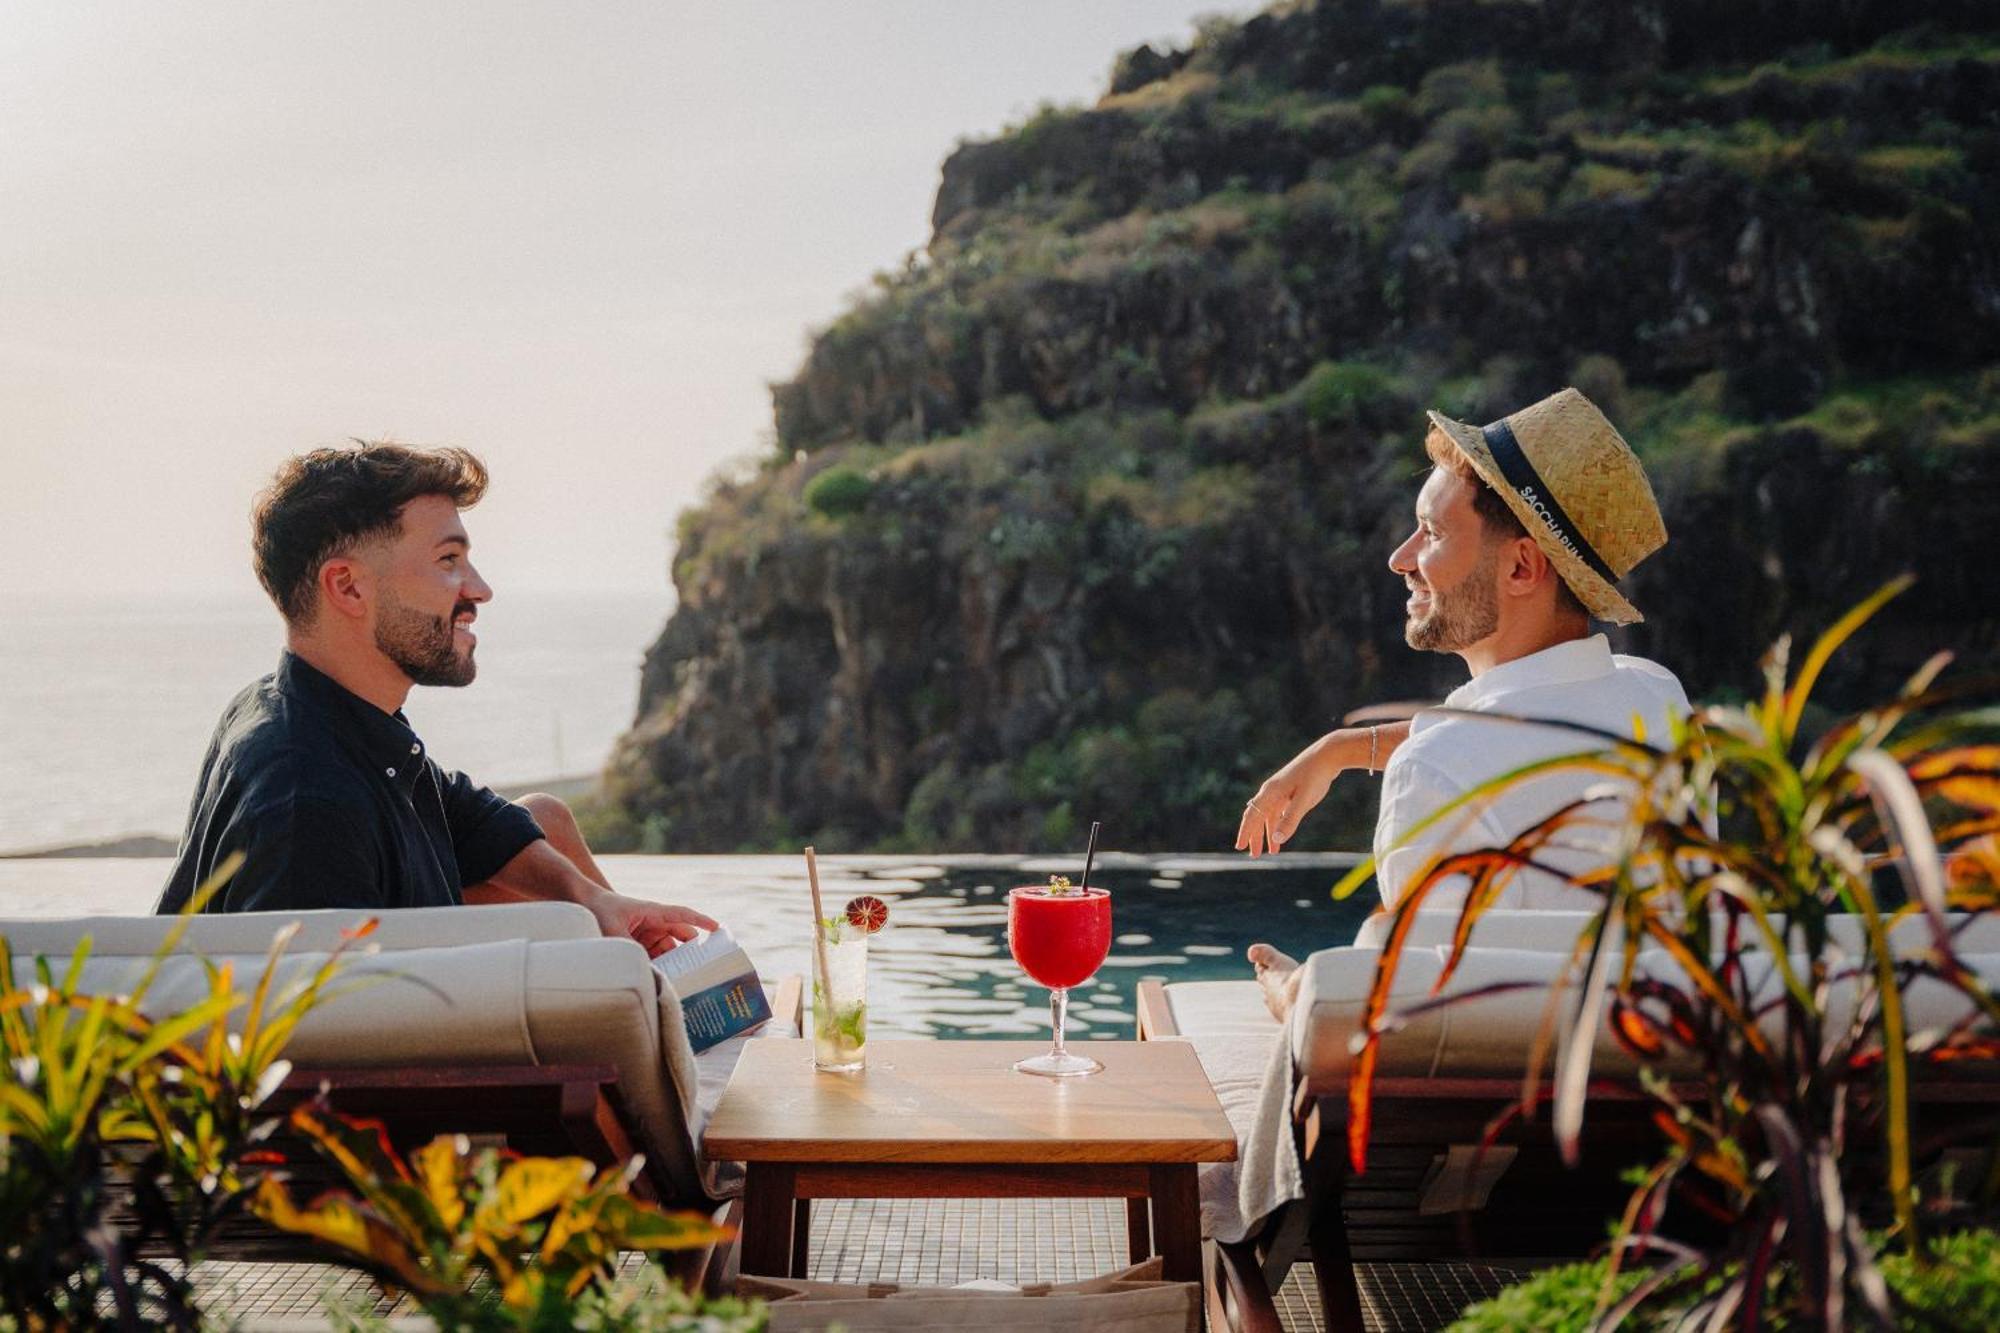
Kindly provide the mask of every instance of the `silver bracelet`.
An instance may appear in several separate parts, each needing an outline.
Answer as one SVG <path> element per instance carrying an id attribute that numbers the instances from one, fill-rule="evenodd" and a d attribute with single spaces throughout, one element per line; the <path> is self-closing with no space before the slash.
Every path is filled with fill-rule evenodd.
<path id="1" fill-rule="evenodd" d="M 1378 726 L 1372 723 L 1369 728 L 1370 748 L 1368 763 L 1368 771 L 1370 775 L 1374 775 L 1378 772 L 1377 763 L 1377 738 Z"/>

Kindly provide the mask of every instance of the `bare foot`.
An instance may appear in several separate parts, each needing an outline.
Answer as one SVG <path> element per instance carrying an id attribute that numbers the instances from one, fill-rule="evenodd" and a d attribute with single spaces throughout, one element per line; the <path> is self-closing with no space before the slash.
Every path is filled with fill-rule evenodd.
<path id="1" fill-rule="evenodd" d="M 1302 973 L 1296 960 L 1265 943 L 1255 943 L 1245 953 L 1255 970 L 1268 1009 L 1280 1023 L 1287 1022 L 1296 997 Z"/>

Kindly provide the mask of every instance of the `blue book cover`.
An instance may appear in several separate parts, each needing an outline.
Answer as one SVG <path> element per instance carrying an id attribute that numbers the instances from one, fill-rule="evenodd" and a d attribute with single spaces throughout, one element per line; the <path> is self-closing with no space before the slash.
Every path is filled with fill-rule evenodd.
<path id="1" fill-rule="evenodd" d="M 690 1044 L 697 1054 L 769 1020 L 773 1014 L 751 959 L 725 928 L 678 947 L 654 959 L 654 964 L 679 996 Z"/>

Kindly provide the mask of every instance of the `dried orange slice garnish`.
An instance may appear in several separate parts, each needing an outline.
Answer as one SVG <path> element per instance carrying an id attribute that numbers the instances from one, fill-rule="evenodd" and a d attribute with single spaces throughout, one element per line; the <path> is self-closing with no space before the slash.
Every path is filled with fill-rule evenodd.
<path id="1" fill-rule="evenodd" d="M 862 895 L 849 900 L 844 910 L 846 921 L 868 934 L 878 933 L 885 925 L 890 912 L 886 903 L 878 897 L 871 895 Z"/>

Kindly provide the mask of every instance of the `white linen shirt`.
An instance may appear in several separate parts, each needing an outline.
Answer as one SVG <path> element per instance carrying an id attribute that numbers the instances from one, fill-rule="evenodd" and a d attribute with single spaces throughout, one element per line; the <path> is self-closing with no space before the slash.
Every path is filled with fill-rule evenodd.
<path id="1" fill-rule="evenodd" d="M 1539 760 L 1604 748 L 1598 739 L 1557 726 L 1535 726 L 1421 712 L 1385 768 L 1374 846 L 1378 881 L 1385 904 L 1393 906 L 1440 850 L 1465 851 L 1505 845 L 1522 831 L 1606 780 L 1601 774 L 1563 771 L 1544 774 L 1519 784 L 1475 813 L 1469 808 L 1447 815 L 1407 846 L 1396 845 L 1412 827 L 1457 797 L 1494 778 Z M 1603 634 L 1566 642 L 1492 668 L 1448 695 L 1447 708 L 1593 726 L 1630 737 L 1665 743 L 1673 716 L 1685 717 L 1690 707 L 1680 683 L 1668 669 L 1646 659 L 1612 653 Z M 1514 875 L 1495 906 L 1510 908 L 1595 908 L 1601 899 L 1549 876 L 1528 872 Z M 1575 827 L 1565 831 L 1566 857 L 1566 870 L 1605 856 L 1603 833 Z M 1461 876 L 1436 886 L 1425 899 L 1426 908 L 1459 906 L 1466 882 Z"/>

